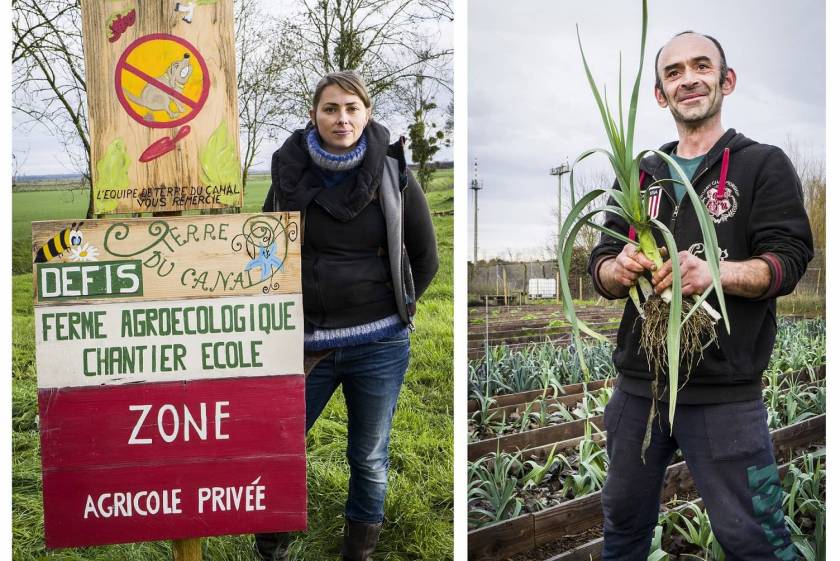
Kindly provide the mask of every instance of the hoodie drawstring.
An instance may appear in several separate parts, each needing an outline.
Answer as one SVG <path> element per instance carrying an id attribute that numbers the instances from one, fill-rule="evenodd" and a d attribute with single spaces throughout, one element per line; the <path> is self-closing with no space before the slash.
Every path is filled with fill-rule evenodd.
<path id="1" fill-rule="evenodd" d="M 725 188 L 728 170 L 730 151 L 728 147 L 724 149 L 721 170 L 719 181 L 715 197 L 718 200 L 722 200 L 724 197 Z"/>

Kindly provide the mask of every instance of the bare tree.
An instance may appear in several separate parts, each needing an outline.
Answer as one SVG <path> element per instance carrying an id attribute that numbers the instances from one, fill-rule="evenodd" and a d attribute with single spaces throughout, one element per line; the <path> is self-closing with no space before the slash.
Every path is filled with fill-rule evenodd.
<path id="1" fill-rule="evenodd" d="M 22 127 L 40 125 L 47 128 L 62 144 L 78 171 L 89 184 L 92 177 L 82 42 L 81 14 L 78 0 L 68 2 L 64 0 L 14 0 L 12 19 L 13 41 L 12 49 L 13 69 L 12 90 L 14 110 L 25 117 Z M 92 217 L 93 201 L 91 197 L 87 217 Z"/>
<path id="2" fill-rule="evenodd" d="M 296 65 L 295 94 L 297 104 L 296 113 L 303 118 L 308 114 L 314 82 L 326 73 L 345 70 L 355 70 L 364 76 L 375 104 L 383 111 L 397 108 L 398 102 L 394 94 L 395 86 L 403 82 L 415 79 L 423 68 L 423 77 L 451 89 L 449 66 L 452 50 L 429 47 L 431 36 L 429 20 L 441 17 L 450 4 L 444 1 L 390 0 L 301 0 L 303 7 L 293 26 L 300 48 Z"/>
<path id="3" fill-rule="evenodd" d="M 294 104 L 288 93 L 291 68 L 297 45 L 288 37 L 293 37 L 288 22 L 271 17 L 262 9 L 259 0 L 235 0 L 235 31 L 237 58 L 237 85 L 239 100 L 240 131 L 243 142 L 242 185 L 246 185 L 249 172 L 265 138 L 275 138 L 279 132 L 290 130 L 290 121 Z"/>
<path id="4" fill-rule="evenodd" d="M 806 211 L 808 215 L 816 249 L 825 249 L 826 237 L 826 177 L 825 162 L 802 149 L 798 142 L 788 137 L 785 146 L 785 151 L 791 160 L 802 185 Z"/>
<path id="5" fill-rule="evenodd" d="M 602 170 L 594 171 L 576 171 L 574 179 L 574 193 L 572 194 L 570 182 L 563 190 L 563 199 L 564 203 L 563 218 L 567 216 L 572 207 L 572 200 L 576 201 L 594 189 L 607 189 L 611 187 L 613 182 L 613 176 Z M 590 226 L 583 226 L 578 232 L 575 242 L 575 248 L 581 248 L 588 253 L 598 242 L 600 238 L 600 231 Z M 545 246 L 548 253 L 556 259 L 557 253 L 557 232 L 555 231 Z M 589 203 L 585 208 L 585 212 L 590 212 L 607 203 L 603 195 Z M 559 212 L 555 206 L 552 213 L 556 221 Z"/>
<path id="6" fill-rule="evenodd" d="M 418 3 L 429 11 L 434 17 L 439 18 L 447 19 L 450 21 L 454 21 L 454 12 L 452 2 L 449 0 L 418 0 Z"/>

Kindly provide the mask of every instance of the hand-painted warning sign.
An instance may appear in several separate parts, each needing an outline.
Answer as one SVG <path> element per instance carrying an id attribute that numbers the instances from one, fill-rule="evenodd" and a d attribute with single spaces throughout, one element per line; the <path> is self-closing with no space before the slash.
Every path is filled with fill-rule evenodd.
<path id="1" fill-rule="evenodd" d="M 111 2 L 83 2 L 82 9 L 91 145 L 94 214 L 152 212 L 241 206 L 243 198 L 239 144 L 238 112 L 233 29 L 233 0 L 188 4 L 169 2 L 141 2 L 115 10 Z M 165 195 L 185 189 L 196 195 L 188 198 Z M 147 195 L 151 193 L 164 193 L 162 197 Z"/>
<path id="2" fill-rule="evenodd" d="M 135 121 L 152 128 L 170 128 L 179 126 L 193 119 L 201 110 L 207 99 L 211 81 L 205 60 L 193 45 L 182 38 L 167 34 L 152 34 L 137 39 L 126 48 L 116 66 L 114 83 L 120 104 Z"/>

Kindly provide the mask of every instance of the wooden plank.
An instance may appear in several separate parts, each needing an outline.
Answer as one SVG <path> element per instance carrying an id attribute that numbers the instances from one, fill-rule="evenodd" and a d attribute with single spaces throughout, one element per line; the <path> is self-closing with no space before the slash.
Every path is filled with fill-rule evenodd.
<path id="1" fill-rule="evenodd" d="M 601 492 L 595 492 L 568 501 L 541 511 L 534 514 L 534 541 L 537 546 L 553 541 L 564 536 L 577 534 L 590 529 L 602 519 Z"/>
<path id="2" fill-rule="evenodd" d="M 792 425 L 789 425 L 770 432 L 773 439 L 775 457 L 785 459 L 793 450 L 813 443 L 820 439 L 825 440 L 826 430 L 826 414 L 822 414 L 817 416 L 809 418 Z"/>
<path id="3" fill-rule="evenodd" d="M 495 407 L 503 407 L 523 403 L 527 403 L 543 396 L 543 389 L 493 396 L 496 401 Z M 584 387 L 583 383 L 577 383 L 561 386 L 561 391 L 557 394 L 550 387 L 546 392 L 546 397 L 554 397 L 558 395 L 566 395 L 582 393 Z M 590 391 L 594 391 L 613 384 L 613 379 L 606 379 L 589 382 L 586 388 Z M 477 400 L 469 399 L 467 408 L 469 413 L 475 412 L 479 408 Z"/>
<path id="4" fill-rule="evenodd" d="M 213 2 L 187 3 L 141 1 L 129 5 L 88 1 L 82 3 L 83 32 L 95 208 L 96 214 L 161 211 L 242 206 L 235 52 L 233 30 L 233 0 L 217 0 Z"/>
<path id="5" fill-rule="evenodd" d="M 801 369 L 794 379 L 798 383 L 810 381 L 812 377 L 808 369 Z M 822 364 L 814 368 L 814 378 L 817 380 L 825 380 L 826 370 L 826 364 Z"/>
<path id="6" fill-rule="evenodd" d="M 559 555 L 553 556 L 545 561 L 599 561 L 602 559 L 603 537 L 600 537 Z"/>
<path id="7" fill-rule="evenodd" d="M 590 422 L 600 430 L 604 430 L 603 415 L 593 417 L 532 430 L 484 440 L 468 444 L 468 461 L 474 461 L 485 454 L 497 451 L 511 451 L 522 450 L 577 437 L 583 434 L 586 423 Z"/>
<path id="8" fill-rule="evenodd" d="M 527 551 L 535 547 L 533 515 L 527 514 L 513 519 L 489 525 L 469 532 L 468 537 L 468 560 L 473 561 L 486 561 L 498 559 L 523 551 Z"/>
<path id="9" fill-rule="evenodd" d="M 102 220 L 90 220 L 70 225 L 67 221 L 34 222 L 32 227 L 33 259 L 36 263 L 33 284 L 36 305 L 54 305 L 76 303 L 202 298 L 209 297 L 301 293 L 300 274 L 299 212 Z"/>
<path id="10" fill-rule="evenodd" d="M 112 464 L 152 467 L 172 462 L 197 463 L 204 459 L 249 457 L 255 454 L 282 455 L 302 451 L 305 407 L 302 399 L 304 383 L 302 375 L 294 376 L 270 376 L 248 379 L 207 380 L 106 387 L 39 390 L 39 414 L 43 437 L 42 468 L 47 471 L 66 469 L 100 468 Z M 85 446 L 95 438 L 96 447 Z"/>
<path id="11" fill-rule="evenodd" d="M 522 459 L 527 460 L 535 457 L 540 458 L 545 458 L 554 449 L 556 454 L 564 453 L 576 449 L 585 438 L 584 435 L 566 440 L 526 449 L 520 451 Z M 606 432 L 596 432 L 591 435 L 591 440 L 595 442 L 603 442 L 606 438 Z"/>
<path id="12" fill-rule="evenodd" d="M 280 531 L 297 531 L 306 529 L 306 492 L 297 482 L 300 473 L 305 472 L 304 456 L 280 456 L 214 460 L 182 465 L 169 464 L 139 471 L 131 467 L 110 466 L 99 470 L 66 470 L 44 473 L 44 498 L 53 509 L 69 513 L 60 518 L 45 515 L 45 541 L 48 548 L 73 547 L 194 537 Z"/>
<path id="13" fill-rule="evenodd" d="M 529 391 L 493 396 L 496 401 L 495 408 L 507 407 L 518 404 L 526 404 L 542 397 L 544 390 L 529 390 Z M 807 368 L 792 373 L 782 373 L 783 378 L 789 376 L 798 382 L 805 382 L 812 378 Z M 559 395 L 577 394 L 583 392 L 583 383 L 565 385 Z M 608 379 L 590 382 L 587 387 L 591 391 L 614 385 L 614 379 Z M 816 380 L 825 380 L 825 363 L 814 368 Z M 479 410 L 478 400 L 470 399 L 467 403 L 468 414 Z M 546 392 L 546 397 L 556 397 L 552 388 Z"/>

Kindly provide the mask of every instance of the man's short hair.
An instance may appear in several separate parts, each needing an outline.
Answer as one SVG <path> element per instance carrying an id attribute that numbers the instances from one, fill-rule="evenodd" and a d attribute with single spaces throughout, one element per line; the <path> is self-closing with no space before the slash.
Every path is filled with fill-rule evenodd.
<path id="1" fill-rule="evenodd" d="M 712 36 L 695 32 L 696 31 L 688 30 L 676 34 L 671 39 L 688 34 L 696 34 L 706 38 L 713 42 L 717 49 L 718 49 L 721 61 L 721 67 L 719 80 L 719 84 L 722 86 L 725 80 L 728 68 L 724 51 L 719 41 Z M 655 77 L 655 88 L 663 92 L 663 85 L 658 70 L 658 62 L 661 52 L 664 47 L 664 44 L 657 52 L 654 65 Z"/>

